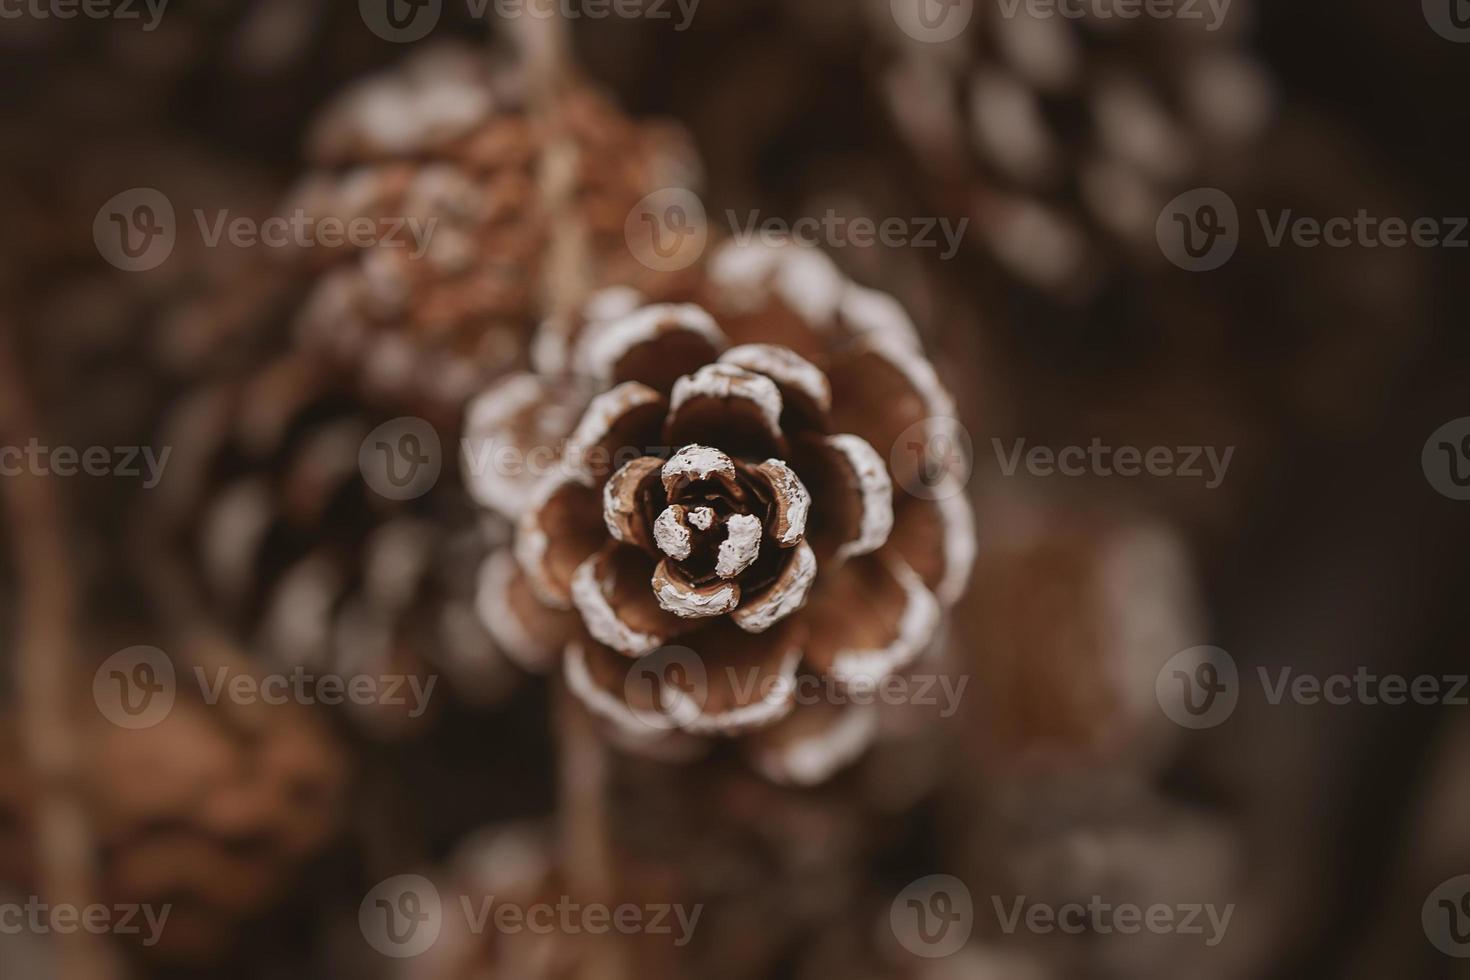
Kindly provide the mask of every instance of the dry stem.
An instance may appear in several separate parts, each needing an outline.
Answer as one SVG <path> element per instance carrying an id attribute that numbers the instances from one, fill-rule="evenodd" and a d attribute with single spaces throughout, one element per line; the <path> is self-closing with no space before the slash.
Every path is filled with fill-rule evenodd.
<path id="1" fill-rule="evenodd" d="M 538 16 L 526 16 L 510 21 L 526 77 L 530 114 L 547 136 L 538 172 L 538 193 L 550 221 L 551 235 L 542 281 L 542 309 L 551 316 L 566 316 L 579 308 L 591 289 L 586 229 L 575 207 L 575 192 L 580 161 L 580 149 L 559 116 L 566 92 L 576 80 L 566 20 L 553 10 L 542 10 Z M 556 685 L 556 715 L 559 738 L 559 832 L 562 866 L 568 890 L 583 902 L 611 902 L 616 886 L 607 803 L 609 758 L 605 743 L 593 728 L 589 717 L 563 685 Z M 579 972 L 587 980 L 620 980 L 629 974 L 625 948 L 611 932 L 606 937 L 586 937 L 585 954 Z"/>
<path id="2" fill-rule="evenodd" d="M 3 479 L 3 499 L 19 581 L 16 670 L 22 742 L 36 776 L 37 794 L 35 820 L 41 886 L 49 902 L 87 907 L 97 895 L 95 846 L 80 786 L 79 767 L 83 747 L 73 713 L 85 675 L 77 669 L 76 595 L 55 487 L 44 476 L 28 471 Z M 6 444 L 21 445 L 38 431 L 34 413 L 25 395 L 8 325 L 0 322 L 0 434 Z M 81 931 L 53 938 L 56 975 L 75 980 L 107 980 L 118 975 L 118 965 L 104 938 Z"/>

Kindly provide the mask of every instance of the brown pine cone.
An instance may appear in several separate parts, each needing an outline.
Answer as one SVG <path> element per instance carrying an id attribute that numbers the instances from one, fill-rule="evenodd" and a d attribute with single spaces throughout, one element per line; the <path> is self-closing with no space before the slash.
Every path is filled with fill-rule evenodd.
<path id="1" fill-rule="evenodd" d="M 1217 812 L 1173 801 L 1145 784 L 1104 773 L 1010 783 L 999 787 L 980 821 L 971 819 L 970 855 L 960 860 L 976 909 L 977 935 L 989 935 L 998 948 L 1031 953 L 1047 963 L 1057 976 L 1111 978 L 1236 978 L 1260 975 L 1271 922 L 1262 920 L 1261 896 L 1250 879 L 1239 828 Z M 1097 925 L 1077 933 L 1034 933 L 1023 925 L 1011 935 L 1004 935 L 995 909 L 1014 910 L 1019 899 L 1024 907 L 1100 906 L 1105 911 L 1084 913 L 1086 921 Z M 1120 906 L 1171 908 L 1178 924 L 1189 914 L 1193 929 L 1121 931 Z"/>
<path id="2" fill-rule="evenodd" d="M 551 342 L 539 344 L 543 367 L 572 374 L 513 375 L 475 400 L 466 423 L 466 482 L 481 502 L 519 520 L 513 556 L 493 554 L 481 574 L 479 603 L 486 625 L 509 654 L 528 664 L 549 667 L 564 649 L 567 684 L 625 741 L 667 752 L 695 737 L 749 735 L 743 746 L 758 769 L 778 782 L 817 783 L 862 753 L 876 729 L 876 712 L 842 703 L 838 693 L 871 688 L 909 665 L 936 640 L 945 611 L 963 590 L 974 548 L 972 516 L 952 466 L 957 455 L 952 404 L 897 302 L 846 281 L 824 255 L 806 248 L 729 245 L 719 248 L 704 273 L 670 286 L 656 306 L 626 288 L 597 294 L 572 330 L 550 322 Z M 832 689 L 797 709 L 797 684 Z"/>
<path id="3" fill-rule="evenodd" d="M 661 980 L 690 975 L 680 968 L 689 939 L 699 936 L 706 917 L 685 907 L 681 921 L 670 907 L 679 901 L 657 874 L 635 866 L 620 869 L 616 895 L 589 898 L 557 853 L 551 827 L 535 822 L 485 827 L 462 840 L 440 873 L 415 881 L 391 880 L 389 902 L 413 889 L 421 906 L 438 904 L 437 928 L 426 948 L 413 957 L 400 959 L 390 977 L 412 980 L 562 980 L 597 974 L 617 963 L 622 975 Z M 383 919 L 371 914 L 360 920 L 371 943 L 381 948 L 399 941 L 383 931 Z M 629 928 L 627 916 L 636 910 L 639 925 Z"/>
<path id="4" fill-rule="evenodd" d="M 285 899 L 304 867 L 335 837 L 345 813 L 346 756 L 321 719 L 299 706 L 237 705 L 226 698 L 211 706 L 198 696 L 189 674 L 197 666 L 211 679 L 249 675 L 250 669 L 238 652 L 214 638 L 195 636 L 176 640 L 172 656 L 178 673 L 177 696 L 168 714 L 152 727 L 129 729 L 111 723 L 89 703 L 79 715 L 87 719 L 84 782 L 100 855 L 100 887 L 110 903 L 172 908 L 158 944 L 142 949 L 147 956 L 170 960 L 195 961 L 217 958 L 246 937 L 241 928 Z"/>
<path id="5" fill-rule="evenodd" d="M 558 867 L 548 828 L 533 824 L 488 827 L 463 841 L 434 886 L 441 905 L 440 932 L 429 949 L 393 975 L 408 980 L 467 980 L 483 978 L 515 978 L 521 980 L 570 980 L 580 962 L 576 938 L 564 935 L 554 921 L 552 930 L 503 930 L 496 927 L 494 916 L 500 908 L 511 907 L 526 915 L 534 905 L 556 906 L 566 889 L 565 878 Z M 489 917 L 481 929 L 472 918 L 488 908 Z"/>
<path id="6" fill-rule="evenodd" d="M 312 250 L 336 265 L 324 273 L 298 325 L 308 340 L 359 366 L 376 391 L 421 393 L 452 407 L 502 372 L 524 364 L 525 342 L 544 311 L 542 280 L 552 221 L 546 198 L 549 183 L 567 197 L 570 213 L 557 219 L 578 224 L 588 258 L 590 282 L 599 283 L 624 275 L 631 263 L 623 225 L 639 199 L 664 186 L 689 184 L 696 165 L 684 139 L 672 128 L 633 123 L 589 87 L 573 87 L 545 123 L 529 115 L 520 77 L 494 68 L 473 50 L 445 47 L 418 54 L 397 71 L 363 82 L 340 98 L 319 120 L 311 141 L 315 167 L 296 190 L 295 205 L 313 217 L 414 219 L 422 230 L 416 241 L 411 225 L 367 249 Z M 576 149 L 570 159 L 549 159 L 548 148 L 564 142 Z"/>
<path id="7" fill-rule="evenodd" d="M 1181 731 L 1160 711 L 1155 679 L 1172 656 L 1205 642 L 1202 602 L 1194 583 L 1189 554 L 1180 538 L 1168 526 L 1096 501 L 1074 501 L 1026 485 L 983 493 L 980 508 L 989 531 L 960 620 L 966 672 L 974 675 L 975 699 L 968 705 L 965 743 L 989 764 L 1004 768 L 1115 764 L 1144 768 L 1161 761 Z"/>
<path id="8" fill-rule="evenodd" d="M 246 378 L 207 385 L 178 410 L 163 444 L 176 447 L 169 480 L 160 488 L 160 509 L 189 580 L 199 584 L 203 609 L 280 669 L 301 668 L 309 674 L 355 677 L 403 677 L 429 695 L 423 706 L 406 685 L 398 690 L 399 705 L 352 703 L 369 732 L 391 735 L 416 726 L 448 693 L 428 687 L 442 673 L 462 699 L 497 701 L 517 679 L 474 614 L 473 575 L 499 533 L 494 520 L 471 506 L 451 465 L 406 500 L 388 498 L 389 484 L 369 485 L 382 474 L 368 436 L 389 417 L 364 405 L 351 386 L 310 355 L 289 353 Z M 425 465 L 438 468 L 454 446 L 447 433 L 438 446 L 423 445 Z M 414 431 L 380 430 L 387 445 L 434 434 L 421 419 Z"/>
<path id="9" fill-rule="evenodd" d="M 704 764 L 671 781 L 664 766 L 627 760 L 617 770 L 611 804 L 614 845 L 628 866 L 662 883 L 664 899 L 704 909 L 691 942 L 679 952 L 679 975 L 718 980 L 783 975 L 793 950 L 802 948 L 831 924 L 860 919 L 869 888 L 868 873 L 900 821 L 876 817 L 852 791 L 852 782 L 845 776 L 816 789 L 776 786 L 736 764 Z"/>
<path id="10" fill-rule="evenodd" d="M 1062 16 L 1055 4 L 1045 16 L 1021 1 L 1008 16 L 1004 5 L 973 3 L 973 18 L 959 37 L 941 43 L 919 40 L 900 29 L 888 3 L 876 4 L 875 20 L 902 54 L 885 72 L 883 86 L 893 117 L 934 181 L 935 200 L 955 215 L 973 218 L 975 237 L 1008 270 L 1029 285 L 1064 299 L 1087 299 L 1119 259 L 1128 264 L 1161 261 L 1155 242 L 1155 222 L 1165 204 L 1179 193 L 1206 182 L 1223 155 L 1251 147 L 1270 113 L 1270 82 L 1237 41 L 1250 14 L 1245 2 L 1234 3 L 1214 30 L 1197 19 L 1101 16 L 1086 4 L 1075 5 L 1077 16 Z"/>

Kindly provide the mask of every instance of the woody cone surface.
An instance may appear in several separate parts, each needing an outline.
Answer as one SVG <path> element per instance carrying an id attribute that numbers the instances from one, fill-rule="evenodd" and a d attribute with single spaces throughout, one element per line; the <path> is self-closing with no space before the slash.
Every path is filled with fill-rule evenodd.
<path id="1" fill-rule="evenodd" d="M 696 753 L 705 736 L 741 736 L 753 766 L 776 781 L 818 783 L 864 752 L 878 725 L 872 712 L 824 698 L 797 705 L 797 678 L 814 677 L 841 688 L 869 688 L 910 665 L 935 639 L 945 611 L 963 590 L 974 548 L 971 513 L 947 459 L 930 458 L 930 447 L 953 447 L 953 408 L 908 319 L 895 300 L 846 281 L 820 252 L 789 246 L 740 246 L 719 247 L 705 269 L 664 282 L 657 300 L 624 287 L 595 294 L 575 322 L 548 321 L 538 342 L 541 373 L 511 376 L 472 403 L 465 427 L 470 446 L 489 447 L 466 480 L 479 501 L 517 520 L 514 548 L 491 556 L 481 571 L 478 600 L 484 622 L 508 654 L 536 669 L 562 663 L 568 685 L 625 745 L 665 754 Z"/>

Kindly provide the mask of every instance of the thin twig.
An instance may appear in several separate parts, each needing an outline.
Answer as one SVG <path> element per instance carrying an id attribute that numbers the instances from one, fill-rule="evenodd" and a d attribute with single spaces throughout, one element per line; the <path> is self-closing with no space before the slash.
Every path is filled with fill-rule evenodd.
<path id="1" fill-rule="evenodd" d="M 49 902 L 84 908 L 92 904 L 97 894 L 95 845 L 80 786 L 81 742 L 73 713 L 83 673 L 77 668 L 76 595 L 56 493 L 48 478 L 26 470 L 2 481 L 4 506 L 20 583 L 16 646 L 16 668 L 22 741 L 37 779 L 36 821 L 40 881 Z M 21 445 L 38 431 L 34 412 L 24 392 L 7 324 L 0 323 L 0 434 L 6 444 Z M 82 930 L 53 937 L 57 975 L 80 980 L 108 980 L 119 975 L 119 965 L 105 939 Z"/>
<path id="2" fill-rule="evenodd" d="M 608 792 L 610 760 L 606 744 L 594 727 L 586 711 L 564 684 L 555 685 L 558 734 L 560 849 L 563 874 L 570 894 L 583 903 L 616 904 L 616 866 L 611 844 Z M 580 976 L 587 980 L 620 980 L 629 976 L 628 951 L 614 931 L 583 937 L 588 955 L 580 965 Z"/>
<path id="3" fill-rule="evenodd" d="M 508 21 L 521 58 L 530 116 L 546 139 L 537 170 L 538 193 L 551 230 L 540 286 L 543 312 L 551 316 L 564 316 L 578 309 L 591 288 L 586 226 L 575 207 L 576 189 L 581 162 L 579 147 L 561 116 L 567 93 L 576 82 L 567 21 L 549 2 L 547 8 L 533 16 L 529 11 Z"/>
<path id="4" fill-rule="evenodd" d="M 525 76 L 529 114 L 546 139 L 539 162 L 538 191 L 551 231 L 541 282 L 543 313 L 564 320 L 581 306 L 592 287 L 586 226 L 575 206 L 581 152 L 561 113 L 575 78 L 568 24 L 549 2 L 544 10 L 509 20 Z M 562 683 L 555 686 L 559 776 L 559 834 L 563 873 L 569 891 L 580 901 L 611 903 L 617 886 L 608 808 L 609 759 L 607 747 L 584 710 Z M 620 980 L 629 975 L 625 949 L 612 932 L 603 937 L 584 937 L 586 954 L 579 973 L 586 980 Z"/>

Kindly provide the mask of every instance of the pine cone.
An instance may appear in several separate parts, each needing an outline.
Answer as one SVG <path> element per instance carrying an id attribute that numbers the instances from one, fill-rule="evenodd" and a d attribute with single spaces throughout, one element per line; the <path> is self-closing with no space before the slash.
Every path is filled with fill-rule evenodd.
<path id="1" fill-rule="evenodd" d="M 1198 932 L 1142 930 L 1139 934 L 1124 934 L 1116 927 L 1075 934 L 995 936 L 999 946 L 1034 953 L 1050 965 L 1058 976 L 1162 978 L 1184 976 L 1226 978 L 1262 975 L 1259 957 L 1268 924 L 1259 920 L 1257 895 L 1249 888 L 1238 827 L 1215 812 L 1175 802 L 1140 782 L 1072 775 L 1056 780 L 1012 784 L 999 793 L 973 841 L 975 863 L 964 877 L 973 889 L 978 914 L 981 903 L 1040 905 L 1056 910 L 1070 904 L 1172 908 L 1181 918 L 1190 906 L 1199 906 Z M 1205 907 L 1230 918 L 1212 946 L 1205 943 L 1217 930 L 1203 912 Z"/>
<path id="2" fill-rule="evenodd" d="M 366 439 L 389 416 L 368 407 L 336 373 L 309 355 L 289 354 L 247 378 L 208 385 L 177 412 L 165 443 L 176 448 L 161 507 L 189 579 L 200 583 L 204 609 L 277 666 L 348 677 L 407 677 L 423 691 L 441 671 L 467 701 L 499 700 L 516 678 L 473 613 L 472 577 L 495 538 L 494 521 L 474 509 L 449 466 L 420 497 L 393 501 L 369 484 L 362 459 Z M 395 704 L 357 705 L 366 712 L 358 719 L 373 733 L 396 734 L 427 718 L 404 687 Z M 439 454 L 426 445 L 424 452 L 439 466 Z M 428 707 L 436 707 L 446 694 L 431 695 Z M 449 433 L 440 445 L 453 447 Z"/>
<path id="3" fill-rule="evenodd" d="M 984 494 L 981 507 L 992 529 L 979 562 L 962 619 L 966 672 L 975 676 L 976 700 L 969 705 L 967 742 L 993 765 L 1090 765 L 1105 762 L 1144 769 L 1159 762 L 1181 731 L 1160 712 L 1155 689 L 1157 675 L 1172 655 L 1205 642 L 1202 607 L 1184 544 L 1168 526 L 1090 500 L 1084 503 L 1046 496 L 1033 486 Z"/>
<path id="4" fill-rule="evenodd" d="M 489 910 L 492 917 L 499 908 L 513 907 L 525 912 L 535 905 L 567 904 L 565 877 L 557 865 L 549 829 L 535 824 L 488 827 L 462 841 L 436 885 L 443 911 L 440 933 L 431 948 L 394 976 L 409 980 L 464 980 L 505 977 L 520 980 L 568 980 L 578 974 L 577 940 L 554 929 L 503 931 L 495 927 L 493 918 L 480 930 L 470 918 L 493 900 Z"/>
<path id="5" fill-rule="evenodd" d="M 86 732 L 85 781 L 100 852 L 101 886 L 109 902 L 173 907 L 159 943 L 142 951 L 162 959 L 192 961 L 216 958 L 245 937 L 240 928 L 284 899 L 308 861 L 320 853 L 336 834 L 345 813 L 345 757 L 322 721 L 298 706 L 207 704 L 182 681 L 183 664 L 232 677 L 249 672 L 239 653 L 213 639 L 195 637 L 175 642 L 181 678 L 176 701 L 165 718 L 151 728 L 127 729 L 111 724 L 91 706 L 80 716 L 94 719 Z"/>
<path id="6" fill-rule="evenodd" d="M 306 177 L 295 195 L 297 205 L 314 217 L 414 219 L 422 223 L 420 241 L 412 241 L 411 227 L 360 252 L 344 246 L 336 266 L 323 275 L 299 324 L 306 338 L 360 367 L 373 389 L 401 395 L 407 391 L 460 411 L 461 400 L 507 369 L 523 365 L 526 339 L 543 313 L 542 278 L 552 220 L 545 197 L 550 182 L 570 199 L 571 214 L 557 219 L 580 224 L 594 284 L 627 274 L 632 261 L 624 240 L 624 222 L 639 200 L 656 189 L 688 182 L 695 164 L 682 138 L 670 128 L 633 123 L 588 87 L 566 92 L 551 123 L 529 116 L 519 77 L 493 68 L 475 51 L 439 47 L 408 61 L 400 70 L 359 84 L 324 113 L 313 132 L 312 156 L 318 169 Z M 571 159 L 549 159 L 548 147 L 563 140 L 576 148 Z"/>
<path id="7" fill-rule="evenodd" d="M 843 690 L 868 688 L 908 666 L 935 640 L 944 611 L 963 591 L 974 547 L 971 513 L 949 464 L 930 451 L 953 448 L 953 406 L 897 302 L 845 281 L 824 255 L 796 247 L 738 247 L 720 248 L 704 275 L 668 282 L 655 306 L 627 288 L 597 294 L 578 325 L 547 324 L 553 342 L 539 345 L 543 368 L 570 368 L 575 383 L 553 373 L 512 376 L 475 400 L 467 421 L 467 484 L 481 502 L 519 520 L 514 555 L 493 554 L 481 574 L 479 601 L 486 625 L 509 654 L 532 666 L 549 667 L 564 647 L 567 684 L 625 740 L 668 752 L 693 736 L 742 735 L 754 765 L 778 782 L 817 783 L 863 752 L 877 725 L 874 712 L 819 699 L 794 711 L 799 676 Z M 683 674 L 647 685 L 673 658 Z"/>
<path id="8" fill-rule="evenodd" d="M 1128 264 L 1161 259 L 1154 243 L 1156 217 L 1171 197 L 1203 183 L 1222 155 L 1248 149 L 1270 115 L 1270 82 L 1237 42 L 1248 13 L 1245 3 L 1234 4 L 1222 29 L 1176 18 L 1100 18 L 1083 4 L 1085 16 L 1040 15 L 1022 3 L 1009 16 L 1000 5 L 974 4 L 974 18 L 960 37 L 940 44 L 916 40 L 899 30 L 886 2 L 874 16 L 903 54 L 886 70 L 883 87 L 896 123 L 935 182 L 935 199 L 954 214 L 971 216 L 983 247 L 1023 282 L 1064 299 L 1086 299 L 1096 290 L 1120 254 Z"/>
<path id="9" fill-rule="evenodd" d="M 738 765 L 705 764 L 672 781 L 663 765 L 629 762 L 618 767 L 612 806 L 613 839 L 627 866 L 662 882 L 662 899 L 704 909 L 692 941 L 680 953 L 679 974 L 715 980 L 781 975 L 792 954 L 831 924 L 861 918 L 868 887 L 866 877 L 897 822 L 876 817 L 852 791 L 851 781 L 844 776 L 814 790 L 775 786 Z"/>
<path id="10" fill-rule="evenodd" d="M 628 976 L 660 980 L 691 975 L 681 967 L 687 952 L 678 941 L 688 942 L 677 917 L 654 911 L 654 906 L 670 906 L 679 901 L 660 874 L 635 865 L 620 868 L 616 895 L 590 897 L 581 890 L 576 877 L 557 853 L 551 826 L 536 822 L 487 826 L 463 839 L 431 883 L 442 911 L 435 940 L 420 956 L 399 960 L 400 968 L 390 976 L 404 980 L 566 980 L 597 973 L 616 960 Z M 660 917 L 656 929 L 629 928 L 621 917 L 630 906 Z M 701 909 L 691 936 L 698 937 L 707 920 Z M 507 910 L 515 910 L 519 923 L 499 919 Z"/>

